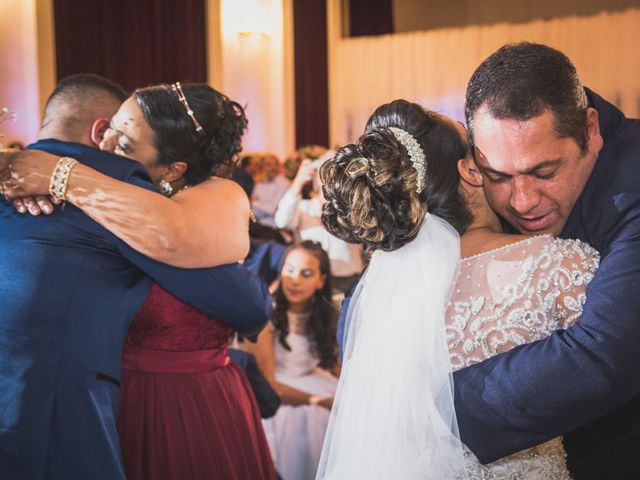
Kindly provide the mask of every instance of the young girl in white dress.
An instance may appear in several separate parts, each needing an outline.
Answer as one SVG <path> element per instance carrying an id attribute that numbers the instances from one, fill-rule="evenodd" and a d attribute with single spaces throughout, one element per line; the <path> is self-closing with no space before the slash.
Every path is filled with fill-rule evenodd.
<path id="1" fill-rule="evenodd" d="M 285 255 L 280 275 L 279 285 L 274 295 L 275 306 L 271 322 L 260 335 L 256 346 L 252 349 L 264 374 L 281 397 L 282 405 L 274 417 L 264 420 L 263 424 L 277 471 L 286 480 L 302 480 L 315 478 L 325 433 L 338 380 L 333 373 L 337 366 L 337 346 L 335 338 L 335 326 L 337 313 L 331 302 L 330 269 L 328 255 L 317 242 L 305 241 L 290 248 Z"/>

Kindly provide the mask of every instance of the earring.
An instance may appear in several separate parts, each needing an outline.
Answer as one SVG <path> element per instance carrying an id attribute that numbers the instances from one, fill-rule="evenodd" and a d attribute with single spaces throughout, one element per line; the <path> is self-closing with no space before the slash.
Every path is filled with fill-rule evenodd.
<path id="1" fill-rule="evenodd" d="M 160 192 L 164 195 L 168 197 L 172 195 L 173 191 L 173 188 L 171 184 L 167 181 L 163 179 L 161 180 L 160 181 L 158 187 L 159 185 Z"/>

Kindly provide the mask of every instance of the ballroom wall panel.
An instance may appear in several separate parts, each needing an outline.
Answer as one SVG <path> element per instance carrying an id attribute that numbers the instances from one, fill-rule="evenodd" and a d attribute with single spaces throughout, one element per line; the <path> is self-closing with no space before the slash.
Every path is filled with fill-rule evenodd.
<path id="1" fill-rule="evenodd" d="M 329 39 L 330 77 L 330 137 L 332 145 L 348 143 L 361 134 L 368 117 L 377 106 L 397 98 L 405 98 L 462 120 L 464 97 L 467 81 L 480 62 L 504 43 L 526 40 L 548 44 L 563 51 L 573 60 L 584 83 L 623 109 L 628 116 L 640 116 L 640 55 L 635 51 L 640 42 L 640 8 L 630 8 L 622 11 L 604 11 L 591 15 L 571 16 L 518 23 L 502 23 L 358 38 L 342 38 L 334 27 Z M 329 0 L 332 23 L 340 25 L 340 0 Z"/>
<path id="2" fill-rule="evenodd" d="M 0 134 L 4 135 L 0 142 L 6 145 L 16 142 L 27 144 L 34 141 L 39 129 L 43 104 L 55 84 L 54 53 L 52 26 L 51 0 L 0 0 L 0 108 L 6 106 L 16 113 L 16 121 L 9 121 L 0 125 Z"/>

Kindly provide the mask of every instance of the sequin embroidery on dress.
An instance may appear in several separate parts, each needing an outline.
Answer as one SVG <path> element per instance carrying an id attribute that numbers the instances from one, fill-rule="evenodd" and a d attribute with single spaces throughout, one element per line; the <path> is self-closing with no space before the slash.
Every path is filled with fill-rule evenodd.
<path id="1" fill-rule="evenodd" d="M 453 370 L 471 365 L 520 345 L 544 338 L 555 330 L 567 328 L 579 319 L 586 299 L 586 289 L 599 266 L 599 253 L 582 241 L 558 239 L 545 235 L 530 238 L 504 247 L 461 260 L 458 277 L 447 311 L 447 339 Z M 566 455 L 560 437 L 543 444 L 483 466 L 468 449 L 465 453 L 468 459 L 468 480 L 519 479 L 571 479 L 566 464 Z"/>

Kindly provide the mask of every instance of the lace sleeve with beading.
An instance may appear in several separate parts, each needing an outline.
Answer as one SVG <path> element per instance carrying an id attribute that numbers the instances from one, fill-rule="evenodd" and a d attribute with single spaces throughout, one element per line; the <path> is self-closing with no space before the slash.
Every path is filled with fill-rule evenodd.
<path id="1" fill-rule="evenodd" d="M 461 260 L 459 272 L 447 311 L 447 323 L 448 345 L 454 370 L 476 363 L 520 345 L 544 338 L 554 330 L 566 328 L 579 319 L 586 297 L 586 289 L 598 266 L 599 260 L 598 252 L 588 245 L 580 241 L 559 239 L 548 236 L 537 236 L 491 251 Z"/>

